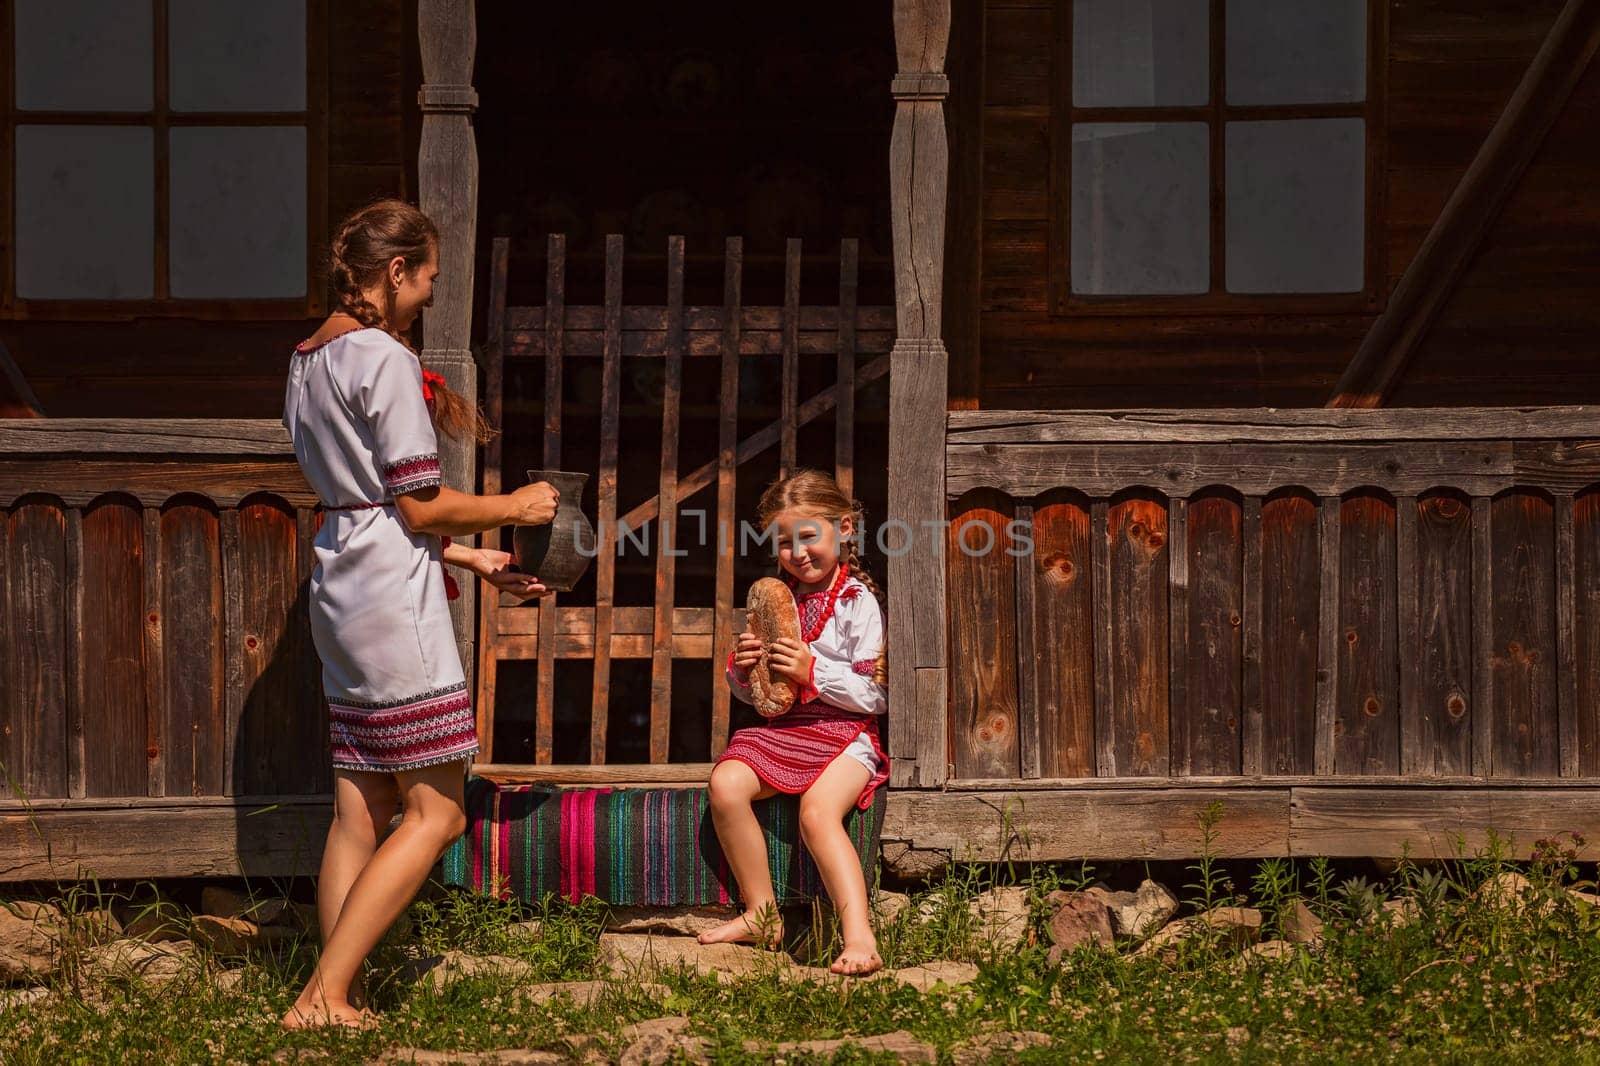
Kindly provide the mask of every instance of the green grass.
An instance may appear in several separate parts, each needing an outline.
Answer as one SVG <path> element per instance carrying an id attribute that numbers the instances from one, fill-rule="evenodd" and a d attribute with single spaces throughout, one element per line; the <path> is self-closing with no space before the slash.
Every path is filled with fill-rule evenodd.
<path id="1" fill-rule="evenodd" d="M 1565 893 L 1582 886 L 1574 847 L 1566 841 L 1540 841 L 1531 863 L 1510 864 L 1502 841 L 1477 854 L 1426 866 L 1402 858 L 1386 880 L 1339 879 L 1330 864 L 1264 860 L 1241 886 L 1207 858 L 1192 865 L 1184 893 L 1190 905 L 1240 903 L 1261 908 L 1268 937 L 1298 898 L 1328 922 L 1322 948 L 1253 966 L 1212 942 L 1192 941 L 1173 964 L 1084 951 L 1050 967 L 1045 936 L 1019 949 L 982 943 L 966 903 L 997 879 L 1026 884 L 1039 905 L 1051 889 L 1076 887 L 1092 876 L 1090 870 L 965 868 L 918 895 L 903 916 L 881 932 L 881 950 L 894 967 L 949 957 L 978 963 L 981 975 L 972 986 L 923 994 L 887 982 L 849 985 L 796 984 L 768 974 L 728 985 L 682 973 L 663 977 L 664 992 L 619 980 L 595 1007 L 522 1005 L 515 980 L 461 980 L 440 991 L 401 978 L 408 957 L 450 949 L 521 957 L 541 981 L 587 979 L 595 975 L 602 908 L 551 903 L 536 909 L 448 894 L 413 906 L 411 939 L 379 950 L 368 980 L 383 1028 L 367 1033 L 283 1033 L 276 1027 L 313 961 L 310 943 L 249 961 L 237 986 L 218 988 L 219 959 L 159 991 L 136 983 L 73 988 L 70 965 L 50 1002 L 0 1014 L 0 1062 L 15 1066 L 50 1063 L 261 1062 L 288 1048 L 323 1051 L 322 1063 L 366 1062 L 395 1046 L 463 1050 L 521 1047 L 563 1050 L 569 1037 L 591 1033 L 613 1060 L 624 1049 L 616 1034 L 629 1023 L 665 1015 L 688 1015 L 720 1063 L 769 1061 L 741 1050 L 745 1041 L 777 1042 L 908 1030 L 942 1050 L 988 1030 L 1034 1029 L 1052 1034 L 1054 1046 L 1007 1056 L 1008 1062 L 1428 1062 L 1600 1063 L 1600 912 Z M 1522 910 L 1490 905 L 1477 894 L 1485 880 L 1514 867 L 1533 883 Z M 1384 917 L 1383 900 L 1403 896 L 1416 901 L 1419 916 L 1408 924 Z M 537 938 L 513 927 L 532 916 L 543 923 Z M 82 891 L 66 903 L 81 912 L 98 901 Z M 872 1061 L 856 1050 L 835 1061 Z"/>

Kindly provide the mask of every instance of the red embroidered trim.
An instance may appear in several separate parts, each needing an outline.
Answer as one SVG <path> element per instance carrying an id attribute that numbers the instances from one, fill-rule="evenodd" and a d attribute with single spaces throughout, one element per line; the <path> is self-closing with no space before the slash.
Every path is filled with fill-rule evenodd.
<path id="1" fill-rule="evenodd" d="M 802 631 L 802 640 L 809 645 L 817 639 L 834 613 L 837 602 L 849 577 L 848 569 L 842 565 L 837 568 L 836 578 L 826 593 L 827 598 L 822 612 L 811 631 Z M 820 591 L 800 595 L 796 600 L 807 600 L 825 594 Z M 792 589 L 796 583 L 791 577 L 789 583 Z M 800 616 L 804 618 L 803 609 Z"/>
<path id="2" fill-rule="evenodd" d="M 865 660 L 852 663 L 851 671 L 860 676 L 871 677 L 876 673 L 877 663 L 875 660 Z"/>
<path id="3" fill-rule="evenodd" d="M 311 347 L 304 347 L 305 342 L 296 345 L 293 350 L 295 354 L 304 355 L 310 354 L 321 349 L 334 341 L 353 333 L 368 329 L 375 329 L 379 327 L 358 326 L 338 333 Z"/>

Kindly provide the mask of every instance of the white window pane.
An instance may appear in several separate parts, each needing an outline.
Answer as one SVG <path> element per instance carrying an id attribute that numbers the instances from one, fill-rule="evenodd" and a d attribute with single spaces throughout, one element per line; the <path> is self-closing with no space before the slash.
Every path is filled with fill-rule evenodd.
<path id="1" fill-rule="evenodd" d="M 305 128 L 301 127 L 191 127 L 170 130 L 170 290 L 175 298 L 270 298 L 303 296 L 306 291 L 307 224 Z"/>
<path id="2" fill-rule="evenodd" d="M 1226 62 L 1227 102 L 1240 105 L 1358 102 L 1366 99 L 1367 7 L 1365 0 L 1226 0 Z"/>
<path id="3" fill-rule="evenodd" d="M 1363 288 L 1365 172 L 1364 121 L 1357 118 L 1232 122 L 1225 129 L 1226 255 L 1227 290 L 1238 293 L 1320 293 L 1357 292 Z"/>
<path id="4" fill-rule="evenodd" d="M 305 0 L 168 0 L 170 105 L 176 111 L 298 111 L 306 108 L 306 49 Z"/>
<path id="5" fill-rule="evenodd" d="M 152 131 L 146 127 L 112 127 L 23 125 L 16 128 L 16 292 L 24 299 L 137 299 L 153 297 L 154 241 L 154 172 Z"/>
<path id="6" fill-rule="evenodd" d="M 1206 292 L 1209 286 L 1209 132 L 1204 123 L 1097 123 L 1072 126 L 1071 195 L 1071 291 L 1081 294 L 1173 294 Z"/>
<path id="7" fill-rule="evenodd" d="M 23 110 L 94 111 L 147 111 L 153 107 L 153 18 L 150 0 L 15 0 L 15 62 L 16 106 Z"/>
<path id="8" fill-rule="evenodd" d="M 1171 105 L 1202 105 L 1208 102 L 1208 0 L 1073 0 L 1073 103 L 1079 107 L 1105 107 Z"/>

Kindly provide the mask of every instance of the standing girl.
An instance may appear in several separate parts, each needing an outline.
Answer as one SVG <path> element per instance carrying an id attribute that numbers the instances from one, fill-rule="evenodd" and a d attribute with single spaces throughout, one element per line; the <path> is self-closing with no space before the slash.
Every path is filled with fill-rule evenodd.
<path id="1" fill-rule="evenodd" d="M 437 230 L 428 218 L 409 204 L 387 199 L 357 212 L 341 225 L 331 246 L 331 278 L 340 306 L 291 358 L 284 417 L 303 473 L 322 501 L 325 517 L 314 547 L 317 562 L 309 584 L 310 618 L 329 710 L 334 777 L 334 813 L 317 884 L 323 952 L 307 985 L 282 1021 L 285 1026 L 366 1024 L 371 1015 L 351 998 L 361 965 L 383 934 L 408 905 L 447 846 L 464 831 L 464 761 L 477 751 L 474 716 L 454 638 L 441 561 L 465 568 L 499 588 L 527 597 L 545 591 L 536 578 L 511 572 L 507 553 L 449 545 L 448 538 L 513 524 L 548 524 L 558 500 L 549 484 L 528 485 L 508 495 L 474 496 L 443 487 L 435 425 L 445 433 L 487 435 L 480 419 L 400 339 L 431 299 L 437 268 Z M 379 844 L 397 808 L 404 813 L 400 826 Z"/>
<path id="2" fill-rule="evenodd" d="M 841 974 L 867 974 L 882 967 L 868 913 L 866 885 L 858 856 L 842 822 L 852 807 L 868 808 L 875 790 L 890 776 L 877 722 L 887 709 L 882 670 L 884 624 L 874 585 L 860 565 L 853 537 L 861 527 L 862 513 L 827 474 L 808 469 L 769 487 L 757 507 L 763 529 L 775 531 L 778 563 L 796 596 L 802 640 L 781 639 L 766 648 L 770 669 L 794 681 L 798 690 L 793 709 L 762 724 L 736 732 L 710 777 L 712 818 L 744 904 L 744 914 L 698 938 L 705 943 L 764 939 L 773 944 L 781 937 L 764 838 L 751 804 L 780 792 L 800 795 L 800 832 L 842 921 L 844 946 L 830 969 Z M 749 670 L 760 660 L 764 644 L 753 633 L 743 632 L 726 668 L 733 694 L 750 702 Z"/>

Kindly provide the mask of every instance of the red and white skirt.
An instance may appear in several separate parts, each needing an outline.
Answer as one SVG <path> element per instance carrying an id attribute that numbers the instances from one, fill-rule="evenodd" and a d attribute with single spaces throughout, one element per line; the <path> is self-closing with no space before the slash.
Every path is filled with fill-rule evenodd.
<path id="1" fill-rule="evenodd" d="M 807 791 L 827 766 L 848 749 L 858 736 L 865 734 L 877 756 L 878 768 L 864 787 L 856 805 L 863 810 L 870 806 L 875 791 L 889 779 L 889 760 L 882 747 L 876 716 L 855 715 L 816 701 L 796 708 L 784 715 L 735 732 L 719 761 L 733 759 L 748 765 L 763 783 L 788 795 Z"/>
<path id="2" fill-rule="evenodd" d="M 397 772 L 465 759 L 477 752 L 476 724 L 471 699 L 464 683 L 407 700 L 374 703 L 328 698 L 333 766 L 337 769 L 360 771 Z"/>

